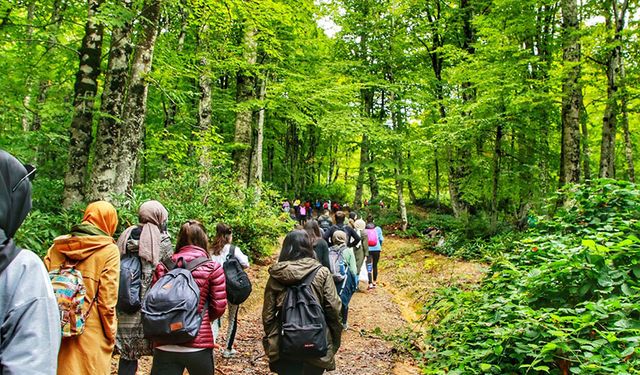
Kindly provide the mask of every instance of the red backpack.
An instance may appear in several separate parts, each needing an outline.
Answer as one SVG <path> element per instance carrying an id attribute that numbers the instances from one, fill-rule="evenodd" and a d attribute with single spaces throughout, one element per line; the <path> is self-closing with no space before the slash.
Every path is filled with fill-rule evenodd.
<path id="1" fill-rule="evenodd" d="M 371 246 L 376 246 L 378 243 L 378 238 L 377 233 L 375 229 L 366 229 L 367 233 L 368 245 Z"/>

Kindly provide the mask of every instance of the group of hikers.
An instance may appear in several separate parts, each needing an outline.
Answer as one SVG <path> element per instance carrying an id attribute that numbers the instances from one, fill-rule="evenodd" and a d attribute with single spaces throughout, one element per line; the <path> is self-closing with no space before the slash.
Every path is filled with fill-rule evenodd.
<path id="1" fill-rule="evenodd" d="M 330 212 L 334 214 L 343 210 L 349 212 L 350 210 L 349 205 L 346 203 L 342 204 L 336 201 L 316 199 L 314 203 L 310 200 L 301 200 L 298 198 L 292 199 L 294 200 L 285 199 L 281 205 L 283 212 L 288 214 L 291 219 L 303 225 L 306 221 L 319 216 L 324 212 Z M 382 199 L 377 203 L 381 209 L 385 208 L 385 204 Z M 365 207 L 369 206 L 370 204 L 369 200 L 365 200 L 363 203 Z"/>
<path id="2" fill-rule="evenodd" d="M 192 375 L 213 375 L 215 348 L 222 348 L 222 357 L 231 358 L 237 354 L 234 343 L 237 330 L 239 306 L 251 293 L 251 284 L 244 269 L 249 268 L 249 259 L 233 242 L 233 230 L 228 224 L 217 223 L 215 236 L 210 240 L 204 225 L 196 220 L 188 220 L 180 227 L 174 247 L 168 232 L 168 211 L 159 201 L 151 200 L 139 206 L 139 223 L 126 228 L 116 241 L 113 237 L 119 225 L 116 208 L 105 200 L 88 204 L 80 223 L 70 228 L 69 234 L 55 238 L 43 261 L 37 255 L 16 245 L 13 238 L 31 209 L 31 182 L 36 168 L 24 165 L 6 151 L 0 151 L 0 374 L 109 374 L 113 351 L 119 354 L 118 374 L 135 374 L 142 356 L 153 355 L 151 374 L 182 375 L 185 369 Z M 280 374 L 318 374 L 335 369 L 334 356 L 339 347 L 342 330 L 346 330 L 349 302 L 358 285 L 358 271 L 366 260 L 368 289 L 376 288 L 381 247 L 384 237 L 370 216 L 366 222 L 352 211 L 347 222 L 344 212 L 337 211 L 334 223 L 323 231 L 316 220 L 310 220 L 286 235 L 276 264 L 269 269 L 270 276 L 265 289 L 262 316 L 264 331 L 263 345 L 271 370 Z M 216 343 L 225 311 L 227 315 L 227 333 L 223 347 Z"/>

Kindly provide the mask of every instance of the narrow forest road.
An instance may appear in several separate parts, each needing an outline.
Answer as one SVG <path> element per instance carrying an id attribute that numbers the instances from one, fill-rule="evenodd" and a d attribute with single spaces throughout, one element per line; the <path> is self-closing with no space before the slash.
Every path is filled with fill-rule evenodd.
<path id="1" fill-rule="evenodd" d="M 374 291 L 355 293 L 350 305 L 349 328 L 343 335 L 342 345 L 337 355 L 337 370 L 330 373 L 340 375 L 369 374 L 373 375 L 384 374 L 407 375 L 421 373 L 408 356 L 396 353 L 391 342 L 385 340 L 384 336 L 406 328 L 418 329 L 413 322 L 417 319 L 420 303 L 424 303 L 436 288 L 447 285 L 478 282 L 484 272 L 482 265 L 450 259 L 421 249 L 420 241 L 387 236 L 383 248 L 378 286 Z M 235 346 L 238 353 L 235 358 L 223 359 L 220 352 L 216 353 L 216 374 L 270 374 L 267 359 L 264 355 L 261 342 L 262 336 L 261 312 L 264 286 L 268 277 L 268 265 L 252 265 L 250 272 L 255 290 L 247 302 L 241 306 Z M 138 374 L 149 374 L 151 358 L 143 358 Z M 218 343 L 223 344 L 226 332 L 226 316 Z M 116 362 L 114 357 L 112 374 L 116 374 Z M 361 283 L 361 289 L 366 285 Z"/>

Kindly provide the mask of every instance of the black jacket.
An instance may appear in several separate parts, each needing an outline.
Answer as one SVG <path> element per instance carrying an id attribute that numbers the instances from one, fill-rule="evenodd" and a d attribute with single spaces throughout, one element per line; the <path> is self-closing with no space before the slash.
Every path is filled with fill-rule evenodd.
<path id="1" fill-rule="evenodd" d="M 332 239 L 333 234 L 337 231 L 344 231 L 347 235 L 347 247 L 354 248 L 359 243 L 361 239 L 357 232 L 353 228 L 343 222 L 342 224 L 336 224 L 323 233 L 323 238 L 328 242 L 329 246 L 333 246 Z"/>

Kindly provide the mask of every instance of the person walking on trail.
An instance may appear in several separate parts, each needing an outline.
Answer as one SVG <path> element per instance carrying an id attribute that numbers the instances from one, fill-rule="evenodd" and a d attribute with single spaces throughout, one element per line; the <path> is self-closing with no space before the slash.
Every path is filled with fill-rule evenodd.
<path id="1" fill-rule="evenodd" d="M 191 341 L 180 344 L 168 344 L 160 342 L 154 342 L 155 347 L 151 372 L 152 375 L 182 375 L 185 369 L 192 375 L 210 375 L 214 373 L 214 341 L 210 322 L 223 315 L 227 305 L 224 273 L 222 267 L 216 261 L 207 261 L 193 269 L 191 273 L 199 289 L 199 296 L 198 313 L 202 313 L 202 320 L 196 337 Z M 185 264 L 203 258 L 209 258 L 207 233 L 204 227 L 199 221 L 190 220 L 183 224 L 179 232 L 176 245 L 176 252 L 171 256 L 170 261 L 177 265 L 181 262 Z M 169 272 L 165 263 L 159 263 L 154 273 L 153 284 Z"/>
<path id="2" fill-rule="evenodd" d="M 368 289 L 372 289 L 377 286 L 378 272 L 378 263 L 380 259 L 380 256 L 384 239 L 381 227 L 375 225 L 373 216 L 369 215 L 367 219 L 366 231 L 367 235 L 366 239 L 369 246 L 369 252 L 371 260 L 372 268 L 371 272 L 368 272 L 368 280 L 369 284 Z"/>
<path id="3" fill-rule="evenodd" d="M 265 352 L 268 357 L 271 371 L 285 375 L 310 375 L 323 374 L 325 370 L 335 370 L 335 354 L 340 347 L 342 330 L 340 319 L 341 303 L 336 291 L 331 273 L 316 260 L 309 235 L 305 231 L 297 230 L 291 232 L 285 237 L 279 257 L 278 262 L 269 269 L 270 275 L 265 288 L 262 318 L 265 335 L 263 339 L 263 344 Z M 318 357 L 311 357 L 303 358 L 298 355 L 292 355 L 280 349 L 282 345 L 280 316 L 288 289 L 305 281 L 308 277 L 312 277 L 310 283 L 313 296 L 322 308 L 326 324 L 327 349 L 326 354 Z"/>
<path id="4" fill-rule="evenodd" d="M 321 230 L 316 220 L 309 220 L 305 225 L 304 230 L 309 234 L 310 238 L 317 260 L 325 267 L 330 268 L 329 255 L 329 251 L 327 242 L 323 239 L 321 234 Z"/>
<path id="5" fill-rule="evenodd" d="M 141 205 L 138 212 L 139 224 L 131 226 L 124 231 L 120 236 L 117 243 L 121 258 L 121 264 L 126 264 L 126 257 L 136 257 L 140 263 L 140 280 L 139 299 L 143 300 L 151 284 L 154 270 L 159 263 L 170 258 L 173 252 L 171 241 L 167 229 L 168 212 L 160 202 L 153 200 L 145 202 Z M 138 367 L 138 360 L 143 356 L 149 356 L 153 354 L 152 343 L 144 337 L 141 313 L 139 309 L 135 311 L 124 311 L 123 307 L 119 305 L 117 312 L 118 322 L 118 327 L 116 339 L 116 349 L 120 356 L 118 370 L 118 375 L 135 375 Z M 121 289 L 119 294 L 124 293 Z"/>
<path id="6" fill-rule="evenodd" d="M 333 224 L 330 214 L 328 209 L 325 209 L 318 219 L 318 224 L 321 229 L 322 229 L 323 233 L 329 230 Z"/>
<path id="7" fill-rule="evenodd" d="M 32 189 L 31 180 L 36 169 L 30 166 L 25 166 L 9 153 L 0 150 L 0 326 L 2 330 L 0 336 L 0 373 L 32 375 L 40 374 L 51 375 L 56 373 L 58 354 L 60 343 L 60 324 L 58 306 L 45 268 L 39 257 L 33 252 L 19 248 L 12 239 L 32 208 L 31 193 Z"/>
<path id="8" fill-rule="evenodd" d="M 344 280 L 336 284 L 336 289 L 340 297 L 342 304 L 341 316 L 344 330 L 348 330 L 348 324 L 347 320 L 348 316 L 348 309 L 351 298 L 356 289 L 357 285 L 356 281 L 358 273 L 356 266 L 356 261 L 353 249 L 346 245 L 347 236 L 345 232 L 341 231 L 336 231 L 333 235 L 332 239 L 334 244 L 329 250 L 330 253 L 341 254 L 344 264 L 346 267 Z M 335 274 L 338 270 L 332 270 Z"/>
<path id="9" fill-rule="evenodd" d="M 84 332 L 72 333 L 76 328 L 71 324 L 67 331 L 62 331 L 71 337 L 63 337 L 58 358 L 58 375 L 92 374 L 103 375 L 110 374 L 110 360 L 115 343 L 117 327 L 116 306 L 118 295 L 120 268 L 120 258 L 119 251 L 112 237 L 118 225 L 117 211 L 109 202 L 97 201 L 87 206 L 81 223 L 72 227 L 70 233 L 55 239 L 44 260 L 45 264 L 51 275 L 64 273 L 63 268 L 71 267 L 80 273 L 86 292 L 82 314 L 85 319 Z M 59 302 L 59 308 L 63 307 Z"/>
<path id="10" fill-rule="evenodd" d="M 358 271 L 358 275 L 360 275 L 360 271 L 363 265 L 365 259 L 369 258 L 369 249 L 368 240 L 366 229 L 366 222 L 359 217 L 354 223 L 354 228 L 361 238 L 361 240 L 358 245 L 354 248 L 354 252 L 356 260 L 356 267 Z M 357 290 L 359 288 L 359 282 L 360 280 L 358 276 Z"/>
<path id="11" fill-rule="evenodd" d="M 282 208 L 283 212 L 288 213 L 291 207 L 290 203 L 288 199 L 285 199 L 285 200 L 282 205 Z"/>
<path id="12" fill-rule="evenodd" d="M 305 204 L 304 203 L 300 205 L 299 204 L 298 212 L 298 216 L 297 221 L 298 221 L 300 225 L 304 225 L 306 223 L 307 213 L 307 208 Z"/>
<path id="13" fill-rule="evenodd" d="M 347 247 L 354 248 L 358 243 L 361 239 L 354 229 L 345 223 L 345 215 L 343 211 L 338 211 L 335 215 L 335 225 L 331 226 L 328 230 L 323 233 L 323 237 L 329 244 L 331 246 L 333 245 L 332 238 L 334 233 L 339 230 L 345 232 L 347 235 Z"/>
<path id="14" fill-rule="evenodd" d="M 249 258 L 237 247 L 232 245 L 233 237 L 232 229 L 229 225 L 222 223 L 218 223 L 216 227 L 216 235 L 210 247 L 211 254 L 211 259 L 223 266 L 230 254 L 231 249 L 233 249 L 233 255 L 239 262 L 243 269 L 249 268 Z M 237 330 L 237 322 L 239 306 L 228 302 L 228 324 L 225 349 L 222 354 L 224 358 L 232 358 L 237 352 L 233 347 Z M 212 324 L 214 335 L 214 342 L 217 337 L 218 332 L 221 326 L 221 319 L 217 319 Z"/>

